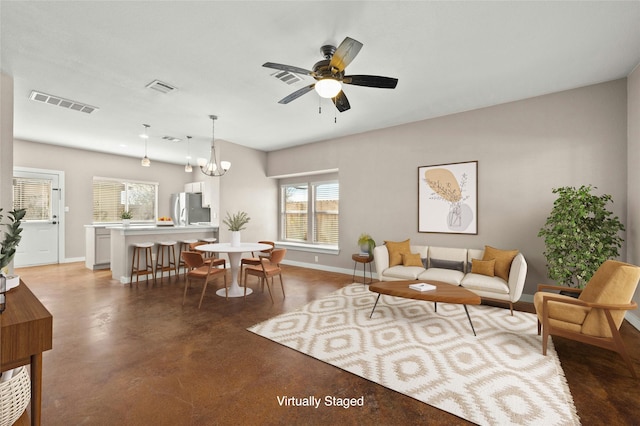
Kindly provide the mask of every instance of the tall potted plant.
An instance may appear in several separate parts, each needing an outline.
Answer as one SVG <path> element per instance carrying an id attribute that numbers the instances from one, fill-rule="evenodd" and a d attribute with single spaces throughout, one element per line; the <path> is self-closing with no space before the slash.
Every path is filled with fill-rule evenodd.
<path id="1" fill-rule="evenodd" d="M 625 230 L 624 226 L 616 216 L 607 208 L 607 204 L 613 202 L 611 194 L 595 195 L 590 192 L 597 187 L 583 185 L 579 188 L 571 187 L 562 187 L 553 189 L 553 193 L 559 195 L 544 226 L 540 229 L 538 236 L 544 238 L 546 248 L 543 254 L 546 258 L 549 278 L 561 285 L 572 287 L 583 288 L 600 265 L 608 259 L 617 257 L 624 240 L 618 233 Z"/>
<path id="2" fill-rule="evenodd" d="M 228 212 L 227 211 L 226 216 L 223 222 L 228 228 L 232 232 L 231 243 L 232 246 L 236 246 L 240 245 L 240 231 L 244 229 L 246 224 L 250 221 L 250 218 L 246 212 L 242 211 L 233 214 L 233 215 Z"/>

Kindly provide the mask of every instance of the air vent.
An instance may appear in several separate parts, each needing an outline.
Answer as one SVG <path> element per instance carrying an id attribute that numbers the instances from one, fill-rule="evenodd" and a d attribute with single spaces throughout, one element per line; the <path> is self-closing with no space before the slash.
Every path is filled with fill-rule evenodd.
<path id="1" fill-rule="evenodd" d="M 173 86 L 169 84 L 158 80 L 154 80 L 145 87 L 167 94 L 177 89 Z"/>
<path id="2" fill-rule="evenodd" d="M 275 73 L 271 74 L 271 75 L 280 80 L 290 85 L 296 82 L 301 81 L 301 78 L 292 73 L 291 73 L 287 71 L 276 71 Z"/>
<path id="3" fill-rule="evenodd" d="M 58 106 L 65 108 L 90 114 L 91 113 L 100 109 L 96 107 L 75 101 L 70 100 L 57 96 L 50 95 L 40 92 L 36 91 L 32 91 L 29 97 L 29 99 L 36 101 Z"/>
<path id="4" fill-rule="evenodd" d="M 180 142 L 182 139 L 170 136 L 163 136 L 162 139 L 165 140 L 172 142 Z"/>

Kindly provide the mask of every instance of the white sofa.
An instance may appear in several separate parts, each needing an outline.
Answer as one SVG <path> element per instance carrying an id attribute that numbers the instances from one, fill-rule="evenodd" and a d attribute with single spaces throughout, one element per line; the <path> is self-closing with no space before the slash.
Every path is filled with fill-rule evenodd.
<path id="1" fill-rule="evenodd" d="M 513 304 L 519 300 L 522 294 L 527 270 L 527 264 L 522 254 L 518 253 L 511 263 L 507 281 L 497 276 L 489 276 L 471 272 L 472 259 L 483 259 L 485 249 L 477 249 L 455 248 L 415 245 L 410 246 L 411 253 L 419 253 L 424 266 L 405 266 L 401 265 L 389 266 L 389 253 L 385 244 L 374 248 L 374 260 L 377 274 L 379 281 L 408 280 L 433 280 L 461 286 L 477 294 L 484 299 L 505 302 L 509 304 L 513 316 Z"/>

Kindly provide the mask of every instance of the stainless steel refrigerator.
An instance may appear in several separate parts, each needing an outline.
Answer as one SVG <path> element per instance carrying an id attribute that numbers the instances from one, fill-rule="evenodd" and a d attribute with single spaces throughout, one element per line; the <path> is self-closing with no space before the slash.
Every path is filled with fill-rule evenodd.
<path id="1" fill-rule="evenodd" d="M 172 211 L 171 215 L 175 226 L 182 226 L 202 222 L 210 222 L 210 208 L 206 208 L 202 207 L 202 193 L 182 193 L 171 194 L 171 207 Z"/>

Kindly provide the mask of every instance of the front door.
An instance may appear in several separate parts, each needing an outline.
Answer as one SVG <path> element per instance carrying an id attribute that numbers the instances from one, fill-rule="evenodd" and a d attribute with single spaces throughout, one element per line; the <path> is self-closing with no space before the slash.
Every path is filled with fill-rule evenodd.
<path id="1" fill-rule="evenodd" d="M 61 192 L 59 185 L 60 178 L 58 173 L 50 172 L 30 171 L 15 169 L 13 182 L 14 208 L 23 208 L 27 210 L 23 223 L 22 238 L 17 249 L 14 261 L 14 267 L 22 267 L 27 266 L 59 263 L 59 227 Z"/>

